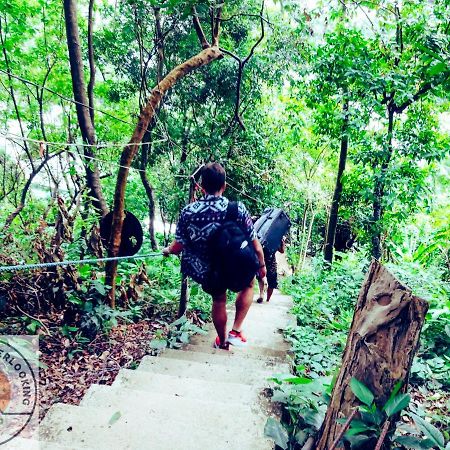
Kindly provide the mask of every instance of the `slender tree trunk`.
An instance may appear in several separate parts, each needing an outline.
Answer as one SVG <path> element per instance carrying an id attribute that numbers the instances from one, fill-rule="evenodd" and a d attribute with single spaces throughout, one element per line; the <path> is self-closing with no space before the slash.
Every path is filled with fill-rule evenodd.
<path id="1" fill-rule="evenodd" d="M 179 304 L 178 317 L 183 316 L 186 312 L 189 299 L 189 293 L 190 295 L 189 286 L 189 282 L 188 277 L 184 274 L 182 274 L 181 288 Z M 195 184 L 194 180 L 190 179 L 189 198 L 187 203 L 191 203 L 194 201 L 195 189 Z"/>
<path id="2" fill-rule="evenodd" d="M 152 134 L 151 132 L 154 128 L 156 124 L 156 117 L 154 117 L 144 135 L 143 141 L 148 144 L 141 146 L 141 167 L 140 176 L 148 199 L 149 215 L 149 233 L 152 250 L 156 251 L 158 247 L 155 235 L 155 217 L 156 213 L 155 196 L 153 187 L 151 184 L 146 171 L 148 163 L 148 157 L 151 146 Z M 155 46 L 157 49 L 157 74 L 156 81 L 158 85 L 161 81 L 163 76 L 164 64 L 164 36 L 162 30 L 160 8 L 155 6 L 153 9 L 155 17 Z M 158 114 L 161 106 L 160 105 L 157 112 Z M 145 82 L 141 84 L 145 87 Z"/>
<path id="3" fill-rule="evenodd" d="M 301 269 L 303 269 L 304 263 L 305 263 L 308 249 L 309 243 L 311 239 L 312 231 L 315 219 L 316 213 L 311 207 L 311 217 L 310 222 L 308 227 L 308 231 L 304 251 L 302 262 L 302 266 Z"/>
<path id="4" fill-rule="evenodd" d="M 307 217 L 309 206 L 309 201 L 305 204 L 305 208 L 303 213 L 301 231 L 300 249 L 299 254 L 299 259 L 297 265 L 296 271 L 300 270 L 302 266 L 302 258 L 304 246 L 305 239 L 306 237 Z"/>
<path id="5" fill-rule="evenodd" d="M 337 419 L 348 417 L 360 403 L 355 397 L 350 388 L 350 381 L 353 376 L 366 385 L 374 395 L 376 404 L 380 406 L 384 405 L 396 384 L 402 382 L 404 391 L 407 389 L 409 374 L 413 359 L 417 349 L 421 330 L 428 307 L 427 301 L 413 295 L 409 289 L 403 285 L 385 268 L 378 261 L 373 260 L 360 292 L 342 361 L 341 368 L 334 387 L 331 400 L 317 442 L 316 450 L 327 450 L 338 435 L 342 425 L 337 423 Z"/>
<path id="6" fill-rule="evenodd" d="M 139 148 L 139 145 L 165 93 L 176 84 L 179 80 L 200 67 L 204 66 L 221 57 L 222 53 L 216 45 L 203 50 L 198 54 L 176 67 L 165 76 L 152 91 L 148 100 L 147 104 L 140 113 L 139 120 L 128 145 L 124 149 L 121 156 L 120 163 L 114 198 L 114 205 L 111 238 L 110 237 L 109 252 L 109 256 L 117 256 L 119 252 L 124 215 L 125 191 L 130 166 Z M 107 264 L 106 269 L 106 284 L 112 287 L 109 293 L 111 307 L 115 307 L 115 290 L 117 266 L 117 261 L 112 261 Z"/>
<path id="7" fill-rule="evenodd" d="M 395 112 L 392 106 L 388 104 L 388 130 L 386 146 L 386 153 L 383 154 L 380 173 L 375 175 L 374 189 L 373 212 L 372 235 L 372 255 L 375 259 L 380 260 L 382 256 L 381 235 L 381 221 L 383 212 L 382 205 L 385 189 L 386 175 L 392 155 L 393 151 L 392 139 L 393 139 L 394 118 Z"/>
<path id="8" fill-rule="evenodd" d="M 16 99 L 13 85 L 13 81 L 10 72 L 10 65 L 8 55 L 6 48 L 6 30 L 5 33 L 5 37 L 3 37 L 3 28 L 6 27 L 6 20 L 4 20 L 5 24 L 4 26 L 0 16 L 0 41 L 2 45 L 2 50 L 4 58 L 6 68 L 8 73 L 9 87 L 9 91 L 13 104 L 17 121 L 19 125 L 20 131 L 22 138 L 26 138 L 24 131 L 24 129 L 21 116 Z M 23 147 L 26 153 L 31 165 L 33 171 L 35 169 L 34 164 L 33 158 L 30 151 L 28 147 L 28 143 L 25 139 L 23 142 Z"/>
<path id="9" fill-rule="evenodd" d="M 154 7 L 155 23 L 155 45 L 157 49 L 157 84 L 162 80 L 164 71 L 165 52 L 164 51 L 164 36 L 162 31 L 161 18 L 160 7 Z"/>
<path id="10" fill-rule="evenodd" d="M 339 162 L 337 177 L 333 197 L 330 211 L 326 236 L 326 240 L 324 248 L 324 259 L 331 265 L 333 258 L 334 247 L 340 202 L 343 186 L 342 181 L 342 177 L 345 170 L 348 148 L 348 124 L 349 120 L 348 111 L 349 104 L 348 100 L 345 100 L 343 107 L 344 118 L 341 131 L 341 140 Z"/>
<path id="11" fill-rule="evenodd" d="M 84 78 L 82 54 L 78 28 L 76 0 L 64 0 L 64 5 L 66 29 L 67 41 L 71 71 L 72 84 L 78 120 L 82 136 L 84 142 L 90 145 L 95 145 L 96 142 L 95 131 L 90 113 L 89 102 L 86 93 Z M 102 215 L 107 214 L 108 209 L 102 193 L 99 173 L 97 165 L 93 162 L 85 163 L 87 184 L 92 198 L 93 207 Z M 84 146 L 84 155 L 91 159 L 94 155 L 91 146 Z"/>
<path id="12" fill-rule="evenodd" d="M 146 169 L 148 161 L 148 155 L 151 143 L 149 141 L 147 145 L 142 145 L 141 150 L 141 166 L 140 174 L 141 180 L 143 185 L 148 199 L 149 215 L 149 233 L 151 245 L 152 250 L 156 251 L 158 247 L 155 235 L 155 219 L 156 211 L 155 200 L 155 196 L 153 187 L 150 182 L 147 175 Z"/>
<path id="13" fill-rule="evenodd" d="M 89 111 L 92 123 L 94 127 L 94 97 L 95 75 L 96 70 L 95 65 L 94 53 L 93 38 L 94 16 L 93 17 L 94 10 L 94 6 L 95 0 L 89 0 L 88 19 L 88 49 L 89 69 L 90 76 L 88 84 L 88 97 L 90 109 Z"/>

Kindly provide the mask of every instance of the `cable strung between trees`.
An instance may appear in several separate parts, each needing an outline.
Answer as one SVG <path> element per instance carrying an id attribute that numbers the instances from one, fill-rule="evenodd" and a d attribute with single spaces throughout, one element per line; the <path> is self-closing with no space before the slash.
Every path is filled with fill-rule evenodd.
<path id="1" fill-rule="evenodd" d="M 12 142 L 16 139 L 41 145 L 57 146 L 63 149 L 70 146 L 77 147 L 85 147 L 86 145 L 82 143 L 65 143 L 51 142 L 35 139 L 29 138 L 25 138 L 11 133 L 5 134 L 0 134 L 0 136 Z M 145 172 L 145 169 L 140 169 L 132 166 L 130 167 L 117 164 L 112 161 L 104 160 L 100 158 L 86 155 L 82 153 L 76 153 L 80 158 L 99 162 L 113 166 L 119 168 L 128 168 L 140 172 Z M 114 147 L 121 148 L 125 144 L 115 143 L 102 143 L 104 144 L 92 145 L 98 148 L 103 148 Z M 167 142 L 166 138 L 161 140 L 153 141 L 152 140 L 152 144 Z M 140 143 L 140 145 L 146 145 L 149 143 Z"/>
<path id="2" fill-rule="evenodd" d="M 76 105 L 82 106 L 89 109 L 102 114 L 113 119 L 117 121 L 134 127 L 136 125 L 129 121 L 120 118 L 108 112 L 101 109 L 95 108 L 91 106 L 75 100 L 71 98 L 65 96 L 52 89 L 29 80 L 22 77 L 14 74 L 6 70 L 0 68 L 0 72 L 25 83 L 35 87 L 39 89 L 43 89 L 57 96 L 63 100 Z M 159 127 L 159 119 L 156 122 Z M 154 117 L 158 118 L 156 113 Z M 147 131 L 152 131 L 151 129 Z"/>
<path id="3" fill-rule="evenodd" d="M 156 253 L 152 253 L 140 255 L 97 258 L 90 259 L 61 261 L 45 263 L 26 264 L 22 264 L 6 266 L 0 266 L 0 273 L 5 272 L 17 271 L 26 270 L 26 271 L 43 268 L 49 268 L 66 266 L 73 265 L 90 264 L 106 262 L 113 261 L 121 261 L 131 259 L 145 259 L 159 256 L 163 256 L 161 253 L 157 252 Z"/>

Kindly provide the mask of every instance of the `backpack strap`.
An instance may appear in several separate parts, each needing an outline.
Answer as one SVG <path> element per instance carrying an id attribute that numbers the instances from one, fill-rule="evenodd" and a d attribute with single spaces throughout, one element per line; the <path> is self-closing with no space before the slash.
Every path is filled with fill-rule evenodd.
<path id="1" fill-rule="evenodd" d="M 225 220 L 226 221 L 233 221 L 233 222 L 237 221 L 238 215 L 238 202 L 234 201 L 230 201 L 228 204 L 227 209 Z"/>

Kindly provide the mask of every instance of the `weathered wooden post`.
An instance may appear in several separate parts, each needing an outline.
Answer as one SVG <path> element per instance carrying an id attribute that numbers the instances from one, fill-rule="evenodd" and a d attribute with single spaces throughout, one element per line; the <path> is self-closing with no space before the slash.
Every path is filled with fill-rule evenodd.
<path id="1" fill-rule="evenodd" d="M 355 377 L 367 386 L 373 393 L 377 404 L 384 405 L 397 382 L 403 382 L 403 389 L 407 388 L 410 368 L 419 342 L 420 333 L 428 307 L 427 301 L 413 295 L 409 289 L 403 285 L 384 267 L 374 259 L 360 292 L 342 361 L 342 365 L 334 387 L 331 400 L 316 445 L 316 450 L 326 450 L 330 449 L 342 426 L 336 422 L 339 418 L 349 417 L 359 404 L 350 388 L 350 379 Z"/>

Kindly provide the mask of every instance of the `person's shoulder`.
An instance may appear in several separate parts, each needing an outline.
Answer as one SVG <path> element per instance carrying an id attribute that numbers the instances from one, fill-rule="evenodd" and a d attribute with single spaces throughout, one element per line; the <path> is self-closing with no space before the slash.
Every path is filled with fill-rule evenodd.
<path id="1" fill-rule="evenodd" d="M 196 204 L 200 203 L 197 201 L 195 202 L 190 203 L 183 207 L 180 214 L 182 216 L 188 216 L 194 213 L 197 209 L 198 205 Z"/>
<path id="2" fill-rule="evenodd" d="M 238 201 L 236 202 L 238 206 L 238 211 L 242 213 L 243 214 L 248 214 L 248 211 L 245 205 L 242 201 Z"/>

